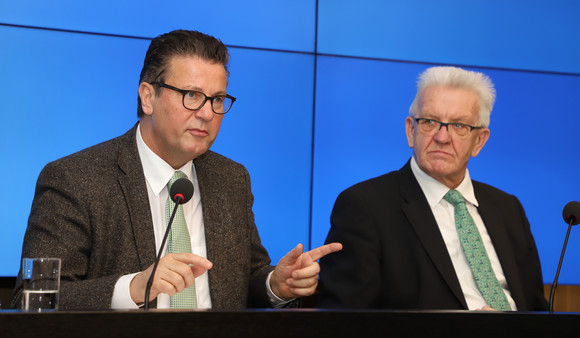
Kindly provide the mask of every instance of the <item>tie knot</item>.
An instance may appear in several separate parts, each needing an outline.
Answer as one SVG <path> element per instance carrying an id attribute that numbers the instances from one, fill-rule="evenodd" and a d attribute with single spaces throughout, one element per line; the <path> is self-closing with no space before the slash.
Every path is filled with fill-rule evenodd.
<path id="1" fill-rule="evenodd" d="M 464 199 L 460 192 L 456 191 L 458 190 L 450 189 L 443 198 L 448 202 L 454 206 L 454 207 L 460 204 L 465 203 Z"/>
<path id="2" fill-rule="evenodd" d="M 168 191 L 169 190 L 170 190 L 174 182 L 181 178 L 187 178 L 186 174 L 181 171 L 176 171 L 171 178 L 167 184 Z"/>

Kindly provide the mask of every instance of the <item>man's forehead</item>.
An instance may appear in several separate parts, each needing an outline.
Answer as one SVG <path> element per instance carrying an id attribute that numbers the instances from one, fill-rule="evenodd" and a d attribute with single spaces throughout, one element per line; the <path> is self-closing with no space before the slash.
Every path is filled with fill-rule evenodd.
<path id="1" fill-rule="evenodd" d="M 418 101 L 419 112 L 426 114 L 439 114 L 444 113 L 436 110 L 450 106 L 457 106 L 454 108 L 465 106 L 462 109 L 454 110 L 454 115 L 461 117 L 471 117 L 478 114 L 480 102 L 476 91 L 459 87 L 447 86 L 442 86 L 438 85 L 425 88 L 422 92 Z M 442 92 L 454 91 L 462 96 L 457 101 L 458 96 L 454 97 L 454 100 L 444 101 L 446 100 L 440 100 Z M 431 104 L 435 102 L 437 104 Z"/>

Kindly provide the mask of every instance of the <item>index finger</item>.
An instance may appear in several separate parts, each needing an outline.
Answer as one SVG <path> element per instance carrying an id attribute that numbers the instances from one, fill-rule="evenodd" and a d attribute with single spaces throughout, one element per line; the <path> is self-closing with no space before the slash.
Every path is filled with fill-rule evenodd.
<path id="1" fill-rule="evenodd" d="M 313 259 L 311 260 L 315 261 L 331 253 L 333 253 L 341 250 L 342 248 L 342 244 L 337 242 L 333 242 L 335 243 L 330 243 L 311 250 L 306 253 Z"/>
<path id="2" fill-rule="evenodd" d="M 173 258 L 178 261 L 185 263 L 191 266 L 197 266 L 202 268 L 206 270 L 208 270 L 212 268 L 212 262 L 207 259 L 192 253 L 172 253 Z"/>

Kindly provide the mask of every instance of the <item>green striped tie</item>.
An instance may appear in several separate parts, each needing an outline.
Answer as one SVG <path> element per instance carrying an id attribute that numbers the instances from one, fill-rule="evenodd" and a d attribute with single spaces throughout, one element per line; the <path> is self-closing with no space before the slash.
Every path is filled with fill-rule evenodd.
<path id="1" fill-rule="evenodd" d="M 191 245 L 191 241 L 187 227 L 183 211 L 183 206 L 179 205 L 172 224 L 168 238 L 168 252 L 171 253 L 192 252 Z M 197 307 L 195 284 L 179 293 L 170 297 L 170 308 L 184 308 L 188 309 Z M 165 210 L 167 223 L 169 220 L 173 211 L 175 204 L 169 195 Z M 166 186 L 170 192 L 171 185 L 178 179 L 187 177 L 182 171 L 176 171 Z"/>
<path id="2" fill-rule="evenodd" d="M 443 198 L 454 206 L 455 223 L 459 238 L 468 261 L 477 285 L 483 297 L 489 306 L 497 310 L 504 311 L 510 311 L 511 309 L 506 296 L 495 275 L 490 262 L 479 232 L 472 218 L 467 209 L 463 196 L 456 190 L 450 190 Z"/>

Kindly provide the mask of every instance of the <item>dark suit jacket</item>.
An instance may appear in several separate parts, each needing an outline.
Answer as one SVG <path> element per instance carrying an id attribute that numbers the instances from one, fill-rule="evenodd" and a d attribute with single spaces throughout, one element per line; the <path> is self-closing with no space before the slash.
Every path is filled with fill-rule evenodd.
<path id="1" fill-rule="evenodd" d="M 435 309 L 468 309 L 445 244 L 427 200 L 413 174 L 408 162 L 402 169 L 355 185 L 342 192 L 337 199 L 331 217 L 331 226 L 326 243 L 337 241 L 343 243 L 343 250 L 321 259 L 321 291 L 318 299 L 320 307 L 336 308 Z M 478 209 L 488 231 L 506 277 L 509 289 L 519 310 L 547 310 L 547 305 L 543 293 L 543 285 L 538 254 L 525 213 L 517 198 L 485 184 L 473 181 L 475 195 L 480 205 Z"/>
<path id="2" fill-rule="evenodd" d="M 146 183 L 136 144 L 136 126 L 124 135 L 48 164 L 42 171 L 39 177 L 23 246 L 23 257 L 62 257 L 59 309 L 109 309 L 115 283 L 122 275 L 142 271 L 153 263 L 156 255 L 154 234 Z M 253 196 L 251 191 L 249 174 L 243 166 L 213 152 L 209 151 L 194 160 L 202 201 L 208 259 L 213 262 L 213 268 L 208 272 L 212 307 L 218 309 L 236 309 L 250 306 L 269 307 L 265 284 L 266 275 L 272 270 L 268 254 L 261 244 L 252 213 Z M 21 295 L 21 277 L 19 273 L 12 306 L 19 306 Z"/>

